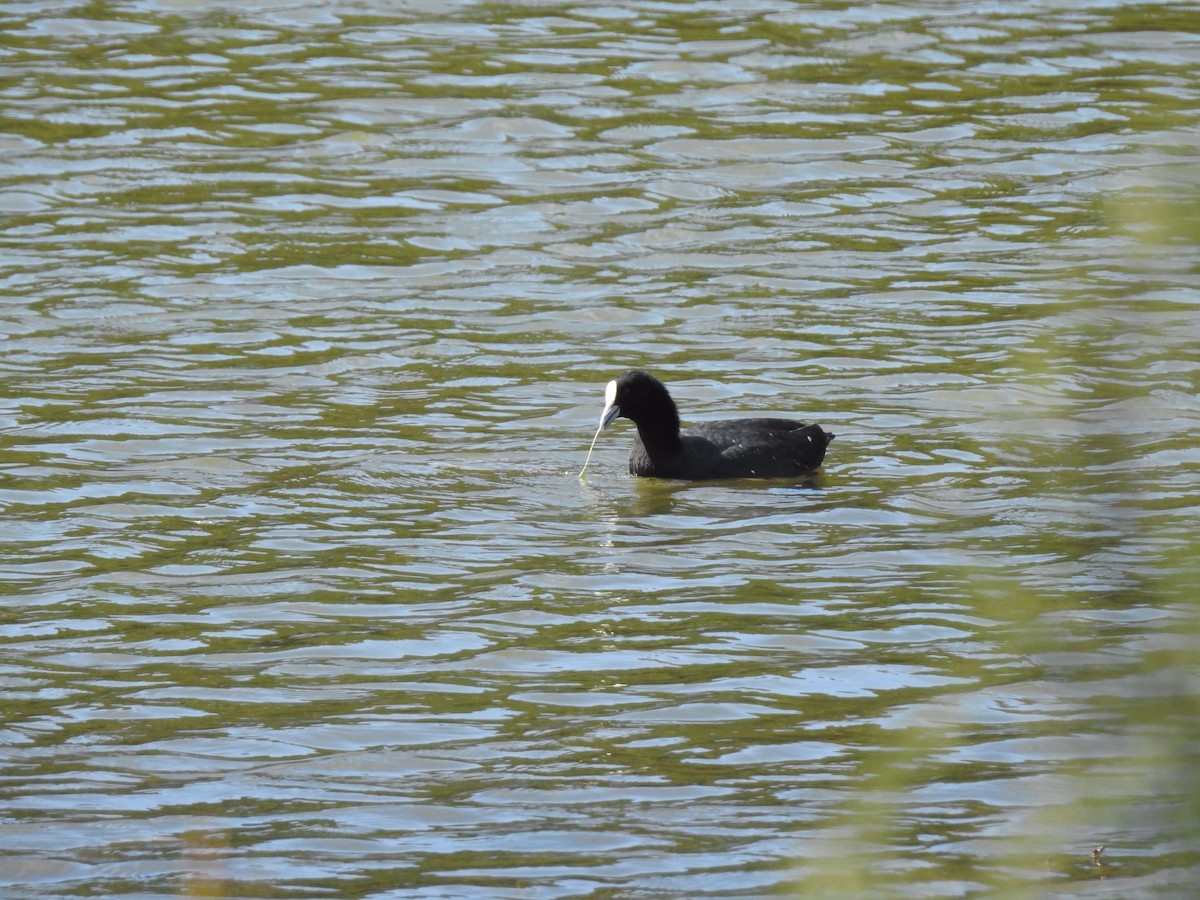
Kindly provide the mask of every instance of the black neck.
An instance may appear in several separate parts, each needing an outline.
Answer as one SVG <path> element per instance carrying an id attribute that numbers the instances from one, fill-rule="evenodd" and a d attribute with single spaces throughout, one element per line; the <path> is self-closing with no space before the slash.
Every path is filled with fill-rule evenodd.
<path id="1" fill-rule="evenodd" d="M 678 454 L 682 449 L 678 416 L 673 409 L 671 415 L 665 418 L 661 418 L 651 423 L 643 422 L 636 422 L 640 439 L 648 454 L 652 459 L 660 457 Z"/>

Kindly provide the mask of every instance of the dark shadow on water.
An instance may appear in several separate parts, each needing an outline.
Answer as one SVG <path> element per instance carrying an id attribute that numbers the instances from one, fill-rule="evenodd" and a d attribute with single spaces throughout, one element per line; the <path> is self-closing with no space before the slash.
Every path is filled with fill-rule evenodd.
<path id="1" fill-rule="evenodd" d="M 783 497 L 792 498 L 811 493 L 814 497 L 821 496 L 826 488 L 826 476 L 819 470 L 800 479 L 756 479 L 685 481 L 638 477 L 624 474 L 600 477 L 582 482 L 581 487 L 588 503 L 604 507 L 607 514 L 627 518 L 634 518 L 673 514 L 682 512 L 722 514 L 734 507 L 741 509 L 769 509 Z"/>

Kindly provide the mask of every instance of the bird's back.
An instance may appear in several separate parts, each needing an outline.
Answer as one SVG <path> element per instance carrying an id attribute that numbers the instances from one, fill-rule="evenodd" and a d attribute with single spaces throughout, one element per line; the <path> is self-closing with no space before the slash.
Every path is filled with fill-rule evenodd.
<path id="1" fill-rule="evenodd" d="M 828 443 L 834 436 L 817 426 L 786 419 L 768 418 L 750 418 L 704 422 L 681 432 L 681 451 L 652 460 L 640 439 L 636 440 L 630 458 L 630 470 L 632 474 L 692 480 L 731 478 L 772 478 L 797 477 L 808 473 L 821 466 Z"/>

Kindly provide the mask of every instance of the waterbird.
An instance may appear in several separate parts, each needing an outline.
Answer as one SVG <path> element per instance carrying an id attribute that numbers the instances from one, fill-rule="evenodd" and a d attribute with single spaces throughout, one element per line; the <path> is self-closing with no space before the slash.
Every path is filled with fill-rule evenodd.
<path id="1" fill-rule="evenodd" d="M 677 407 L 666 387 L 654 376 L 642 370 L 628 370 L 606 385 L 605 402 L 598 427 L 579 476 L 582 481 L 599 433 L 619 417 L 632 419 L 638 430 L 628 461 L 631 475 L 686 480 L 749 478 L 794 478 L 810 474 L 822 464 L 828 444 L 836 436 L 817 425 L 779 418 L 744 418 L 706 422 L 681 430 Z"/>

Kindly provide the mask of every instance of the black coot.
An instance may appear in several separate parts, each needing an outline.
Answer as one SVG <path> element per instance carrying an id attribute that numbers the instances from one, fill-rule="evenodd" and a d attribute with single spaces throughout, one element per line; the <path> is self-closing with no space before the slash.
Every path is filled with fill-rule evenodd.
<path id="1" fill-rule="evenodd" d="M 639 430 L 630 455 L 629 468 L 633 475 L 690 480 L 799 477 L 820 467 L 828 444 L 835 436 L 818 426 L 785 419 L 767 418 L 736 419 L 708 422 L 681 431 L 677 408 L 665 386 L 649 373 L 632 369 L 606 385 L 605 405 L 596 435 L 618 417 L 630 418 Z"/>

